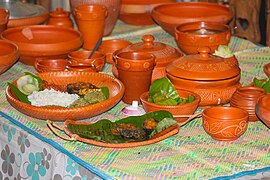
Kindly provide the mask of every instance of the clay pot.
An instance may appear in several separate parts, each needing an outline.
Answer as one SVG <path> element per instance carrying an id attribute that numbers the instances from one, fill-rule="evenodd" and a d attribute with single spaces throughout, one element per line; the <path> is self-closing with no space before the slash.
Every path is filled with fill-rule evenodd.
<path id="1" fill-rule="evenodd" d="M 7 27 L 7 26 L 9 18 L 9 10 L 2 8 L 0 8 L 0 33 L 1 33 L 8 28 Z"/>
<path id="2" fill-rule="evenodd" d="M 209 134 L 213 139 L 221 141 L 232 141 L 237 139 L 242 135 L 244 134 L 248 126 L 248 113 L 244 110 L 240 108 L 232 107 L 226 107 L 221 106 L 217 107 L 213 107 L 205 109 L 202 114 L 203 126 L 203 127 L 207 134 Z"/>
<path id="3" fill-rule="evenodd" d="M 268 63 L 264 65 L 263 68 L 264 73 L 266 74 L 269 79 L 270 77 L 270 63 Z"/>
<path id="4" fill-rule="evenodd" d="M 15 64 L 19 57 L 19 50 L 17 45 L 13 43 L 7 41 L 1 40 L 0 41 L 0 74 L 1 74 L 5 72 L 7 70 L 14 64 Z"/>
<path id="5" fill-rule="evenodd" d="M 176 26 L 182 24 L 192 22 L 204 21 L 211 22 L 216 22 L 226 24 L 233 18 L 233 12 L 227 7 L 223 5 L 220 5 L 216 3 L 200 2 L 180 2 L 176 3 L 172 3 L 162 4 L 153 8 L 152 12 L 152 16 L 156 23 L 160 25 L 164 30 L 173 36 L 175 35 L 175 30 Z"/>
<path id="6" fill-rule="evenodd" d="M 160 42 L 155 42 L 155 37 L 149 34 L 147 34 L 142 37 L 142 42 L 132 44 L 118 51 L 115 51 L 114 55 L 115 54 L 122 52 L 128 52 L 132 51 L 145 52 L 153 54 L 156 58 L 156 65 L 154 68 L 151 82 L 152 82 L 157 79 L 164 77 L 166 77 L 166 66 L 173 61 L 184 55 L 178 50 L 173 47 L 168 45 Z M 118 73 L 116 68 L 113 64 L 112 71 L 115 77 L 118 77 Z"/>
<path id="7" fill-rule="evenodd" d="M 132 51 L 134 52 L 122 52 L 117 54 L 114 59 L 116 67 L 118 71 L 119 79 L 125 86 L 125 91 L 124 96 L 122 100 L 126 103 L 128 104 L 132 104 L 132 101 L 140 101 L 140 95 L 144 92 L 148 91 L 151 83 L 152 74 L 155 64 L 155 56 L 149 53 L 140 52 L 136 52 Z"/>
<path id="8" fill-rule="evenodd" d="M 128 24 L 142 26 L 154 25 L 155 23 L 151 16 L 151 12 L 154 7 L 160 4 L 176 2 L 176 0 L 122 0 L 121 5 L 121 11 L 120 9 L 119 19 L 124 22 Z"/>
<path id="9" fill-rule="evenodd" d="M 66 70 L 68 71 L 72 71 L 87 72 L 97 72 L 97 71 L 94 65 L 93 64 L 85 63 L 74 63 L 70 62 L 72 63 L 68 64 Z"/>
<path id="10" fill-rule="evenodd" d="M 121 0 L 68 0 L 70 1 L 70 5 L 72 12 L 74 12 L 75 8 L 80 5 L 91 4 L 96 4 L 103 5 L 107 8 L 108 14 L 107 18 L 105 20 L 104 36 L 106 36 L 110 35 L 117 21 L 120 10 L 120 4 Z"/>
<path id="11" fill-rule="evenodd" d="M 70 17 L 70 12 L 62 10 L 64 9 L 62 8 L 56 8 L 56 10 L 49 13 L 49 18 L 47 24 L 50 25 L 54 25 L 66 27 L 73 28 L 73 22 Z"/>
<path id="12" fill-rule="evenodd" d="M 131 42 L 126 40 L 120 39 L 113 39 L 109 40 L 106 40 L 102 41 L 102 42 L 98 49 L 99 51 L 104 53 L 106 56 L 106 62 L 112 64 L 113 62 L 113 54 L 114 52 L 123 48 L 127 47 L 127 46 L 132 44 Z"/>
<path id="13" fill-rule="evenodd" d="M 199 46 L 200 47 L 207 47 L 211 48 L 210 53 L 214 53 L 218 48 L 219 45 L 228 45 L 231 36 L 230 27 L 227 25 L 219 23 L 207 22 L 194 22 L 192 23 L 188 23 L 182 24 L 177 26 L 175 32 L 175 38 L 178 46 L 181 50 L 183 52 L 186 54 L 197 54 Z"/>
<path id="14" fill-rule="evenodd" d="M 171 114 L 175 116 L 180 115 L 191 115 L 195 112 L 198 107 L 200 100 L 201 99 L 199 95 L 193 92 L 185 90 L 177 90 L 179 96 L 184 98 L 188 98 L 189 95 L 191 95 L 195 97 L 195 99 L 194 101 L 190 103 L 173 106 L 168 106 L 156 104 L 148 101 L 148 91 L 143 93 L 140 97 L 143 107 L 147 113 L 150 112 L 161 110 L 165 110 L 170 112 Z M 179 123 L 184 122 L 189 118 L 185 118 L 179 117 L 174 119 L 179 122 Z"/>
<path id="15" fill-rule="evenodd" d="M 252 122 L 257 121 L 259 120 L 256 115 L 255 111 L 255 107 L 258 99 L 259 97 L 266 94 L 266 92 L 264 89 L 256 87 L 252 87 L 250 86 L 248 87 L 241 87 L 236 90 L 232 96 L 232 97 L 230 101 L 230 106 L 233 107 L 237 107 L 247 111 L 249 115 L 249 121 Z"/>
<path id="16" fill-rule="evenodd" d="M 90 59 L 89 60 L 89 55 L 90 55 L 92 51 L 86 50 L 77 50 L 79 51 L 74 51 L 69 53 L 68 56 L 69 60 L 73 67 L 74 69 L 76 65 L 77 67 L 75 68 L 81 68 L 85 69 L 87 67 L 92 69 L 92 72 L 94 68 L 96 72 L 102 71 L 105 65 L 105 54 L 101 52 L 97 51 L 96 50 Z"/>
<path id="17" fill-rule="evenodd" d="M 189 90 L 195 92 L 201 96 L 200 106 L 205 106 L 225 104 L 228 103 L 236 89 L 241 86 L 239 80 L 240 82 L 240 69 L 235 62 L 228 58 L 223 58 L 215 56 L 209 54 L 210 48 L 204 47 L 199 49 L 199 54 L 194 55 L 190 55 L 184 56 L 174 61 L 167 66 L 167 75 L 168 77 L 174 85 L 176 89 L 184 89 Z"/>
<path id="18" fill-rule="evenodd" d="M 58 71 L 64 71 L 69 63 L 69 61 L 65 59 L 51 59 L 41 58 L 37 58 L 37 60 L 36 60 L 34 65 L 35 69 L 39 72 L 43 72 Z"/>
<path id="19" fill-rule="evenodd" d="M 256 105 L 256 113 L 260 120 L 270 129 L 270 94 L 266 94 L 268 95 L 264 95 L 260 97 L 259 98 Z"/>
<path id="20" fill-rule="evenodd" d="M 76 7 L 74 11 L 74 14 L 79 31 L 81 32 L 84 40 L 83 47 L 85 49 L 86 49 L 90 50 L 94 48 L 99 39 L 103 37 L 105 23 L 105 19 L 107 15 L 107 11 L 105 6 L 103 6 L 95 4 L 91 4 L 87 5 L 81 5 Z"/>

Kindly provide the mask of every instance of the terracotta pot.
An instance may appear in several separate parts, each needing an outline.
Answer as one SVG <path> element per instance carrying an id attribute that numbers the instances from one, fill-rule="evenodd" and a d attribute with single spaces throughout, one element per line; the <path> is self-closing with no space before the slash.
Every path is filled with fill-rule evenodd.
<path id="1" fill-rule="evenodd" d="M 149 53 L 137 52 L 121 52 L 116 55 L 114 60 L 119 74 L 119 78 L 121 82 L 125 85 L 125 91 L 123 99 L 122 99 L 125 103 L 130 104 L 135 100 L 139 102 L 140 100 L 140 95 L 144 92 L 148 91 L 151 83 L 152 74 L 155 64 L 155 56 Z"/>
<path id="2" fill-rule="evenodd" d="M 188 98 L 189 95 L 191 95 L 195 97 L 195 99 L 194 101 L 190 103 L 173 106 L 169 106 L 161 105 L 149 102 L 148 99 L 148 91 L 143 93 L 140 97 L 140 99 L 144 108 L 147 113 L 150 112 L 161 110 L 165 110 L 170 112 L 171 114 L 175 116 L 180 115 L 191 115 L 195 112 L 198 107 L 200 100 L 201 99 L 199 95 L 193 92 L 185 90 L 177 90 L 179 96 L 184 98 Z M 183 118 L 179 117 L 174 119 L 180 122 L 178 123 L 184 122 L 189 118 Z"/>
<path id="3" fill-rule="evenodd" d="M 74 14 L 79 31 L 81 32 L 84 40 L 83 47 L 85 49 L 86 49 L 90 50 L 94 48 L 99 39 L 103 37 L 105 23 L 105 19 L 107 15 L 107 11 L 105 6 L 103 6 L 95 4 L 91 4 L 87 5 L 81 5 L 75 8 L 74 13 Z"/>
<path id="4" fill-rule="evenodd" d="M 34 65 L 35 69 L 39 72 L 43 72 L 58 71 L 64 71 L 69 63 L 69 61 L 65 59 L 51 59 L 41 58 L 37 58 Z"/>
<path id="5" fill-rule="evenodd" d="M 86 66 L 91 67 L 92 70 L 94 68 L 96 72 L 102 71 L 105 65 L 105 54 L 101 52 L 97 51 L 96 50 L 90 59 L 89 60 L 89 55 L 90 55 L 92 51 L 86 50 L 77 50 L 79 51 L 74 51 L 69 53 L 68 56 L 69 60 L 73 66 Z"/>
<path id="6" fill-rule="evenodd" d="M 232 141 L 237 139 L 242 135 L 244 134 L 247 128 L 248 124 L 248 113 L 244 110 L 240 108 L 232 107 L 225 107 L 219 106 L 221 107 L 213 107 L 205 109 L 202 114 L 203 126 L 203 127 L 207 134 L 209 134 L 213 139 L 221 141 Z"/>
<path id="7" fill-rule="evenodd" d="M 263 68 L 264 73 L 266 74 L 269 79 L 270 77 L 270 63 L 268 63 L 264 65 Z"/>
<path id="8" fill-rule="evenodd" d="M 66 70 L 68 71 L 72 71 L 87 72 L 97 72 L 96 68 L 95 67 L 93 64 L 81 63 L 69 63 L 71 64 L 67 65 Z"/>
<path id="9" fill-rule="evenodd" d="M 162 4 L 153 8 L 152 12 L 152 16 L 156 23 L 160 25 L 165 31 L 169 33 L 173 36 L 175 35 L 175 27 L 178 25 L 191 22 L 205 21 L 210 22 L 216 22 L 226 24 L 233 18 L 233 12 L 227 7 L 223 5 L 220 5 L 216 3 L 200 2 L 180 2 L 176 3 L 172 3 Z"/>
<path id="10" fill-rule="evenodd" d="M 14 64 L 15 64 L 19 57 L 19 49 L 17 45 L 13 43 L 4 40 L 0 40 L 0 74 L 4 73 L 7 70 Z"/>
<path id="11" fill-rule="evenodd" d="M 255 108 L 256 104 L 259 97 L 266 94 L 266 92 L 265 90 L 261 88 L 248 86 L 249 87 L 241 87 L 236 90 L 232 96 L 231 100 L 230 101 L 230 106 L 233 107 L 237 107 L 247 111 L 249 115 L 249 121 L 253 122 L 259 120 L 257 116 L 256 117 Z"/>
<path id="12" fill-rule="evenodd" d="M 210 49 L 206 47 L 199 49 L 199 54 L 194 55 L 190 55 L 184 56 L 174 61 L 167 66 L 167 75 L 168 77 L 174 85 L 176 89 L 184 89 L 189 90 L 195 92 L 201 96 L 200 106 L 219 105 L 228 103 L 233 94 L 237 88 L 241 86 L 240 83 L 240 69 L 235 62 L 228 58 L 222 58 L 209 54 Z"/>
<path id="13" fill-rule="evenodd" d="M 106 40 L 102 41 L 102 42 L 98 49 L 99 51 L 104 53 L 106 56 L 106 62 L 112 64 L 113 62 L 113 54 L 114 52 L 123 48 L 127 47 L 127 46 L 132 44 L 131 42 L 126 40 L 120 39 L 113 39 L 109 40 Z"/>
<path id="14" fill-rule="evenodd" d="M 107 9 L 108 13 L 108 17 L 105 19 L 105 23 L 104 36 L 106 36 L 110 35 L 117 21 L 120 10 L 120 4 L 121 0 L 69 0 L 72 12 L 74 12 L 75 8 L 80 5 L 91 4 L 95 4 L 104 5 Z"/>
<path id="15" fill-rule="evenodd" d="M 183 52 L 186 54 L 197 54 L 198 52 L 198 48 L 201 47 L 207 47 L 211 48 L 210 53 L 214 53 L 218 48 L 219 45 L 228 45 L 231 36 L 230 27 L 227 25 L 219 23 L 207 22 L 194 22 L 192 23 L 187 23 L 176 26 L 175 34 L 175 38 L 178 46 L 181 50 Z"/>
<path id="16" fill-rule="evenodd" d="M 49 18 L 47 24 L 50 25 L 54 25 L 66 27 L 73 28 L 73 22 L 70 17 L 70 12 L 62 10 L 64 9 L 62 8 L 56 8 L 56 10 L 49 13 Z"/>
<path id="17" fill-rule="evenodd" d="M 260 120 L 270 129 L 270 94 L 265 95 L 260 97 L 259 98 L 256 105 L 256 113 Z"/>
<path id="18" fill-rule="evenodd" d="M 0 33 L 1 33 L 5 30 L 7 29 L 7 25 L 9 20 L 9 10 L 2 8 L 0 8 Z"/>

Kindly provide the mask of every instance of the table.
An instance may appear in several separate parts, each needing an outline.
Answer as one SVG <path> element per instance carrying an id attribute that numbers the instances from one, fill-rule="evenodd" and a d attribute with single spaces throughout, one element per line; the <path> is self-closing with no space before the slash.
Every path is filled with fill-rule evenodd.
<path id="1" fill-rule="evenodd" d="M 0 132 L 1 136 L 0 147 L 1 154 L 0 161 L 0 178 L 5 177 L 12 179 L 17 178 L 32 179 L 234 179 L 246 179 L 270 177 L 270 136 L 269 129 L 261 122 L 249 123 L 247 132 L 236 141 L 228 142 L 215 141 L 204 132 L 200 118 L 196 119 L 181 127 L 178 134 L 155 144 L 140 147 L 124 149 L 116 148 L 103 148 L 79 142 L 62 140 L 53 134 L 48 128 L 45 121 L 26 116 L 10 106 L 5 97 L 5 89 L 7 84 L 20 76 L 26 71 L 36 73 L 35 69 L 17 62 L 12 68 L 0 76 Z M 266 78 L 261 67 L 270 60 L 270 47 L 262 47 L 240 38 L 232 37 L 229 46 L 235 53 L 242 71 L 241 84 L 248 85 L 254 77 Z M 118 22 L 111 36 L 105 39 L 121 38 L 140 43 L 142 35 L 149 33 L 155 36 L 156 40 L 176 47 L 173 37 L 166 33 L 158 26 L 152 26 L 143 28 L 128 25 Z M 107 112 L 95 117 L 83 120 L 93 122 L 103 118 L 110 119 L 115 119 L 124 117 L 120 110 L 127 105 L 122 102 Z M 111 65 L 106 65 L 103 72 L 111 74 Z M 62 126 L 62 122 L 56 124 Z"/>

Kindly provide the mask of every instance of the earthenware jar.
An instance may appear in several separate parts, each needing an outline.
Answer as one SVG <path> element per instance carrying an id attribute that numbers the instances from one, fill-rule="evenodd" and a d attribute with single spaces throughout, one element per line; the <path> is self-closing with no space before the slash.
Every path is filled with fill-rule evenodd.
<path id="1" fill-rule="evenodd" d="M 228 58 L 223 58 L 209 54 L 211 50 L 207 47 L 199 48 L 199 54 L 194 55 L 190 55 L 184 56 L 174 61 L 167 66 L 167 75 L 168 77 L 174 85 L 176 89 L 184 89 L 189 90 L 195 92 L 201 96 L 200 106 L 218 105 L 228 103 L 236 89 L 241 86 L 239 80 L 240 82 L 240 69 L 235 62 Z"/>
<path id="2" fill-rule="evenodd" d="M 73 12 L 76 7 L 80 5 L 91 4 L 96 4 L 103 5 L 107 8 L 108 14 L 107 18 L 105 19 L 105 23 L 104 36 L 106 36 L 110 35 L 118 19 L 118 17 L 120 10 L 121 0 L 68 0 L 70 1 L 70 5 L 72 12 Z"/>
<path id="3" fill-rule="evenodd" d="M 7 27 L 7 25 L 9 18 L 9 10 L 2 8 L 0 8 L 0 33 L 4 31 Z"/>
<path id="4" fill-rule="evenodd" d="M 63 10 L 63 8 L 56 8 L 56 10 L 49 13 L 49 18 L 47 24 L 50 25 L 55 25 L 60 26 L 73 28 L 73 22 L 70 17 L 70 12 Z"/>
<path id="5" fill-rule="evenodd" d="M 75 8 L 74 13 L 75 19 L 79 30 L 82 34 L 84 41 L 83 48 L 89 50 L 93 49 L 98 40 L 103 37 L 105 23 L 105 19 L 107 15 L 107 11 L 105 6 L 94 4 L 89 4 L 87 5 L 81 5 Z"/>
<path id="6" fill-rule="evenodd" d="M 246 87 L 241 87 L 236 90 L 232 96 L 231 100 L 230 101 L 230 106 L 235 107 L 237 107 L 243 109 L 247 111 L 249 115 L 249 121 L 253 122 L 259 120 L 257 116 L 256 117 L 255 109 L 257 101 L 259 97 L 266 94 L 266 92 L 263 88 L 248 86 Z"/>
<path id="7" fill-rule="evenodd" d="M 136 101 L 140 102 L 140 95 L 145 92 L 148 91 L 151 83 L 152 74 L 155 64 L 155 56 L 149 53 L 130 51 L 132 52 L 122 52 L 117 54 L 114 58 L 120 81 L 122 81 L 125 86 L 125 91 L 124 96 L 122 100 L 126 103 L 128 104 L 132 104 L 132 101 L 136 100 Z"/>

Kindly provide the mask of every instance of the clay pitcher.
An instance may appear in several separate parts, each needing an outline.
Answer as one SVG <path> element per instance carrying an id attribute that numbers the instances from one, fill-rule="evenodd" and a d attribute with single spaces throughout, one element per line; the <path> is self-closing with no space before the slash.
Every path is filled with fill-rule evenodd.
<path id="1" fill-rule="evenodd" d="M 155 64 L 155 56 L 149 53 L 139 52 L 134 51 L 131 51 L 127 52 L 121 52 L 117 54 L 114 55 L 114 60 L 116 67 L 117 68 L 120 81 L 122 81 L 125 86 L 125 91 L 122 101 L 128 104 L 132 104 L 132 101 L 136 100 L 136 101 L 140 102 L 140 95 L 145 92 L 148 91 L 151 83 L 152 74 Z"/>
<path id="2" fill-rule="evenodd" d="M 57 25 L 57 26 L 73 28 L 73 22 L 70 17 L 70 12 L 62 10 L 64 9 L 62 8 L 56 8 L 56 10 L 49 13 L 49 19 L 47 23 L 49 25 Z"/>
<path id="3" fill-rule="evenodd" d="M 9 18 L 9 10 L 2 8 L 0 8 L 0 33 L 2 33 L 6 28 L 7 30 L 7 25 Z"/>
<path id="4" fill-rule="evenodd" d="M 94 4 L 89 4 L 87 5 L 81 5 L 75 8 L 74 13 L 75 18 L 78 28 L 82 35 L 84 40 L 83 48 L 89 50 L 93 49 L 98 40 L 103 37 L 105 23 L 105 19 L 107 15 L 107 11 L 105 6 Z"/>

